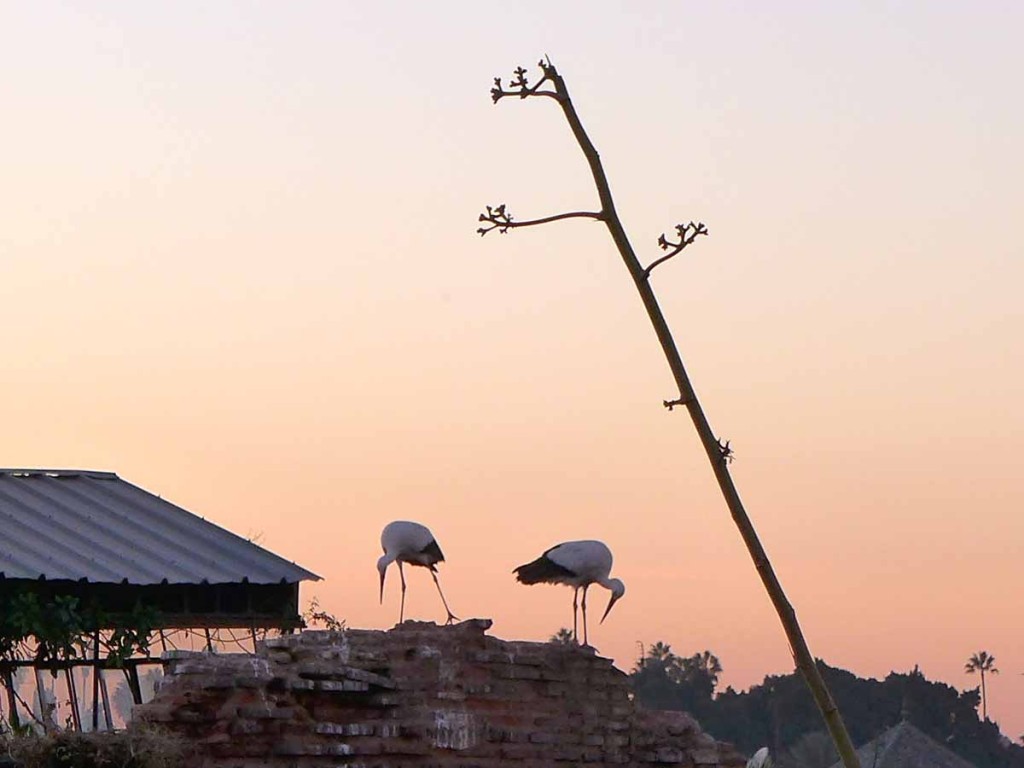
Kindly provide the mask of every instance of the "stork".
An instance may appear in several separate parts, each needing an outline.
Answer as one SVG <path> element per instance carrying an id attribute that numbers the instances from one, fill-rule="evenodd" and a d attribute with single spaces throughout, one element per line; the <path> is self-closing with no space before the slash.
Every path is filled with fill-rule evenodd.
<path id="1" fill-rule="evenodd" d="M 746 768 L 772 768 L 773 762 L 767 747 L 762 747 L 756 751 L 747 763 Z"/>
<path id="2" fill-rule="evenodd" d="M 450 610 L 439 583 L 436 571 L 436 564 L 446 560 L 436 540 L 427 527 L 419 523 L 408 521 L 394 521 L 385 526 L 381 535 L 381 546 L 385 554 L 378 559 L 377 566 L 380 576 L 380 599 L 383 604 L 386 569 L 393 562 L 397 562 L 401 580 L 402 592 L 399 624 L 404 620 L 404 605 L 406 589 L 406 583 L 404 578 L 403 563 L 428 568 L 432 576 L 447 613 L 447 625 L 458 619 Z"/>
<path id="3" fill-rule="evenodd" d="M 614 605 L 624 594 L 625 586 L 621 580 L 609 577 L 613 560 L 611 551 L 603 542 L 594 540 L 564 542 L 547 550 L 538 559 L 514 569 L 518 582 L 529 585 L 540 583 L 569 585 L 574 588 L 573 611 L 573 638 L 578 640 L 577 621 L 578 599 L 579 589 L 583 590 L 582 602 L 584 645 L 588 645 L 586 596 L 589 585 L 596 583 L 611 591 L 611 598 L 601 619 L 602 623 Z"/>

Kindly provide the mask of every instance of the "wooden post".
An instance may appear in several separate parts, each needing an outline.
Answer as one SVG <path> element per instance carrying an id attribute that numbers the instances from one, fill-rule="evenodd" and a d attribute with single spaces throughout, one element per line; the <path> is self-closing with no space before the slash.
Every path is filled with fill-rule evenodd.
<path id="1" fill-rule="evenodd" d="M 108 692 L 105 680 L 103 676 L 103 670 L 97 666 L 97 677 L 101 694 L 105 721 L 106 727 L 108 731 L 114 730 L 111 708 Z"/>
<path id="2" fill-rule="evenodd" d="M 57 730 L 54 714 L 55 706 L 51 706 L 45 687 L 43 683 L 42 670 L 38 667 L 33 667 L 37 689 L 37 695 L 39 703 L 40 714 L 40 718 L 45 732 L 50 733 Z"/>
<path id="3" fill-rule="evenodd" d="M 98 731 L 99 725 L 99 683 L 101 672 L 99 664 L 99 652 L 100 634 L 98 629 L 94 634 L 94 666 L 92 667 L 93 681 L 92 712 L 92 732 Z"/>
<path id="4" fill-rule="evenodd" d="M 9 722 L 12 728 L 16 729 L 20 727 L 20 719 L 17 708 L 17 700 L 14 692 L 15 681 L 14 676 L 17 671 L 10 668 L 5 668 L 2 672 L 3 682 L 7 695 L 9 714 Z"/>
<path id="5" fill-rule="evenodd" d="M 72 720 L 73 726 L 76 731 L 81 732 L 82 728 L 77 692 L 74 679 L 73 670 L 70 666 L 65 668 L 65 678 L 69 694 L 69 700 L 72 712 Z"/>
<path id="6" fill-rule="evenodd" d="M 137 665 L 132 663 L 126 663 L 125 669 L 128 680 L 128 684 L 131 692 L 134 704 L 139 705 L 143 704 L 142 698 L 140 682 Z"/>

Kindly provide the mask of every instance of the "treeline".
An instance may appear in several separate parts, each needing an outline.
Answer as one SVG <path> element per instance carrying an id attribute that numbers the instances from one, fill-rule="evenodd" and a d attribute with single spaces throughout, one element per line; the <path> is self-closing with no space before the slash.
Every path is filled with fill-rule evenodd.
<path id="1" fill-rule="evenodd" d="M 792 765 L 829 765 L 822 754 L 823 721 L 802 677 L 797 673 L 769 676 L 748 691 L 738 692 L 730 687 L 714 695 L 723 666 L 709 650 L 690 656 L 677 656 L 666 643 L 657 643 L 642 652 L 631 675 L 637 701 L 650 708 L 687 711 L 696 716 L 705 730 L 717 738 L 734 744 L 749 755 L 763 745 Z M 980 692 L 976 689 L 960 692 L 946 684 L 929 680 L 916 668 L 908 673 L 891 673 L 882 681 L 861 678 L 847 671 L 829 666 L 818 660 L 819 668 L 839 707 L 854 743 L 860 746 L 905 719 L 928 736 L 980 768 L 1024 768 L 1024 747 L 1011 744 L 991 721 L 979 719 Z M 820 755 L 801 759 L 797 755 L 816 749 Z"/>

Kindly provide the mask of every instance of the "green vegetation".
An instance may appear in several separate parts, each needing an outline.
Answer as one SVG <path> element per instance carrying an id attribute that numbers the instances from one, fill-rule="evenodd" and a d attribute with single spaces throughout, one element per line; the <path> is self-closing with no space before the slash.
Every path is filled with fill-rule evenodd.
<path id="1" fill-rule="evenodd" d="M 42 603 L 33 591 L 0 595 L 0 664 L 30 657 L 40 663 L 71 661 L 91 656 L 98 636 L 103 659 L 117 666 L 134 655 L 149 655 L 149 638 L 157 621 L 157 614 L 151 609 L 137 603 L 129 614 L 112 616 L 95 604 L 83 606 L 77 597 L 56 595 L 52 601 Z"/>
<path id="2" fill-rule="evenodd" d="M 797 673 L 767 676 L 762 683 L 742 693 L 729 688 L 714 695 L 722 664 L 708 651 L 688 657 L 676 655 L 666 643 L 656 643 L 643 652 L 631 674 L 637 701 L 649 708 L 690 711 L 713 737 L 733 743 L 749 754 L 767 744 L 779 758 L 778 767 L 828 765 L 826 758 L 837 759 L 822 735 L 820 714 L 802 678 Z M 905 673 L 891 672 L 884 680 L 866 679 L 817 661 L 818 668 L 842 710 L 850 735 L 856 744 L 864 744 L 904 719 L 979 768 L 1024 768 L 1024 747 L 1012 744 L 991 721 L 979 717 L 980 689 L 961 692 L 943 683 L 928 680 L 917 668 Z"/>
<path id="3" fill-rule="evenodd" d="M 19 663 L 31 662 L 38 667 L 49 668 L 55 676 L 58 668 L 89 663 L 97 657 L 101 664 L 115 668 L 124 668 L 127 660 L 135 656 L 149 656 L 149 638 L 158 622 L 158 614 L 152 609 L 137 603 L 126 613 L 112 615 L 94 602 L 84 605 L 78 597 L 58 594 L 44 601 L 33 591 L 0 591 L 0 683 L 7 690 L 9 730 L 20 734 L 22 726 L 14 700 L 19 700 L 26 710 L 32 711 L 18 694 L 14 676 Z M 45 731 L 54 727 L 49 715 L 45 714 L 36 721 Z"/>
<path id="4" fill-rule="evenodd" d="M 306 609 L 301 615 L 303 622 L 307 628 L 320 628 L 331 631 L 340 631 L 345 629 L 346 624 L 344 619 L 339 619 L 333 614 L 323 609 L 320 604 L 318 599 L 315 595 L 310 600 Z"/>

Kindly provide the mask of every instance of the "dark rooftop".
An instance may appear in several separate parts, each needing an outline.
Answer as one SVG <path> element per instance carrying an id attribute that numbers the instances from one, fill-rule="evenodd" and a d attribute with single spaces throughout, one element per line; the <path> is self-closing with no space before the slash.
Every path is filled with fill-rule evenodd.
<path id="1" fill-rule="evenodd" d="M 83 580 L 97 583 L 184 584 L 248 582 L 254 584 L 292 583 L 321 577 L 241 537 L 124 480 L 111 472 L 35 469 L 0 469 L 0 576 L 10 579 Z"/>

